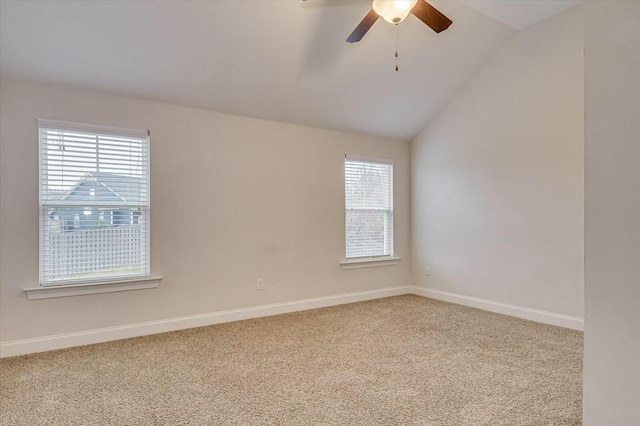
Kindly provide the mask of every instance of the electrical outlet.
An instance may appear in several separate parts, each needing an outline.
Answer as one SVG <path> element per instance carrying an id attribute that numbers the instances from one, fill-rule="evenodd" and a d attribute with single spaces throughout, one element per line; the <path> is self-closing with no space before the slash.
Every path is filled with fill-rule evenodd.
<path id="1" fill-rule="evenodd" d="M 256 289 L 259 291 L 260 290 L 264 290 L 264 279 L 260 278 L 258 279 L 257 280 L 257 285 Z"/>
<path id="2" fill-rule="evenodd" d="M 431 271 L 430 266 L 426 266 L 425 269 L 425 276 L 431 276 Z"/>

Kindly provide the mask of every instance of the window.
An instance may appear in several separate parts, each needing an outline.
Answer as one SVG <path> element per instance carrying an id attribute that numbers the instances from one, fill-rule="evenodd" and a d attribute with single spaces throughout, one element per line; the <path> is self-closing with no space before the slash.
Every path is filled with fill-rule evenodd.
<path id="1" fill-rule="evenodd" d="M 393 167 L 391 161 L 379 160 L 366 160 L 346 156 L 345 161 L 345 194 L 346 216 L 346 259 L 369 257 L 393 256 Z"/>
<path id="2" fill-rule="evenodd" d="M 40 153 L 40 284 L 46 286 L 150 276 L 149 244 L 149 137 L 147 131 L 114 129 L 48 120 L 38 120 Z M 130 220 L 131 215 L 136 215 L 137 221 Z"/>

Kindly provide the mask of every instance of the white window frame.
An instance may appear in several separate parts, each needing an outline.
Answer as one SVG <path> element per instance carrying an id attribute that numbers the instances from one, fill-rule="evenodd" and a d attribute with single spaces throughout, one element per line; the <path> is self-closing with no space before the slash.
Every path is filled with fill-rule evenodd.
<path id="1" fill-rule="evenodd" d="M 39 141 L 39 185 L 43 185 L 43 157 L 41 135 L 41 129 L 58 129 L 62 131 L 79 131 L 85 133 L 118 136 L 127 136 L 147 139 L 146 152 L 146 202 L 143 207 L 148 210 L 145 225 L 141 231 L 145 234 L 146 242 L 144 249 L 144 263 L 142 273 L 127 275 L 108 275 L 98 278 L 59 280 L 45 282 L 42 277 L 43 269 L 43 239 L 42 235 L 47 205 L 56 203 L 44 202 L 42 188 L 39 189 L 40 231 L 40 259 L 39 263 L 40 279 L 40 287 L 24 289 L 29 299 L 72 296 L 84 294 L 101 293 L 159 287 L 160 277 L 151 278 L 150 251 L 150 149 L 149 142 L 150 132 L 146 131 L 117 128 L 49 120 L 37 119 Z"/>
<path id="2" fill-rule="evenodd" d="M 345 155 L 343 169 L 344 174 L 343 178 L 345 194 L 345 233 L 345 257 L 340 263 L 343 269 L 353 269 L 367 267 L 388 266 L 397 265 L 401 259 L 394 254 L 395 246 L 394 229 L 395 225 L 394 214 L 394 201 L 393 180 L 394 171 L 393 162 L 387 159 L 373 158 L 349 155 Z M 390 166 L 390 180 L 389 184 L 390 192 L 390 209 L 386 211 L 390 218 L 384 223 L 392 228 L 384 232 L 385 239 L 389 239 L 384 244 L 389 247 L 390 252 L 382 255 L 361 256 L 355 257 L 356 256 L 347 257 L 346 251 L 348 242 L 347 227 L 347 215 L 349 210 L 371 210 L 367 208 L 356 209 L 347 207 L 346 192 L 346 168 L 348 162 L 358 162 L 374 164 L 378 165 L 382 164 Z"/>

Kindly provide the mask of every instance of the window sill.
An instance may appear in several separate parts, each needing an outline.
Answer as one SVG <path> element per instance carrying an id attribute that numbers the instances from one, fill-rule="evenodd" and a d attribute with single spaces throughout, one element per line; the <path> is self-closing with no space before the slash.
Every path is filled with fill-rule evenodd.
<path id="1" fill-rule="evenodd" d="M 64 297 L 92 294 L 105 293 L 126 291 L 155 288 L 159 287 L 162 277 L 149 277 L 115 281 L 74 284 L 29 288 L 23 290 L 26 294 L 29 300 L 33 300 Z"/>
<path id="2" fill-rule="evenodd" d="M 397 257 L 380 257 L 376 258 L 361 258 L 342 260 L 340 263 L 342 270 L 355 269 L 377 267 L 388 266 L 392 266 L 396 265 L 400 262 L 401 258 Z"/>

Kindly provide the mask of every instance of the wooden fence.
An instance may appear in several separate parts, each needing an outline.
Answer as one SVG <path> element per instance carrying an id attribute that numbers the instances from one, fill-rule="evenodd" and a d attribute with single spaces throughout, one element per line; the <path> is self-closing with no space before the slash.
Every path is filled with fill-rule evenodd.
<path id="1" fill-rule="evenodd" d="M 48 240 L 49 245 L 47 257 L 45 261 L 49 280 L 73 276 L 80 274 L 88 276 L 95 275 L 99 272 L 138 265 L 142 266 L 144 253 L 142 252 L 143 244 L 141 225 L 119 225 L 119 226 L 85 230 L 70 230 L 50 234 Z"/>

